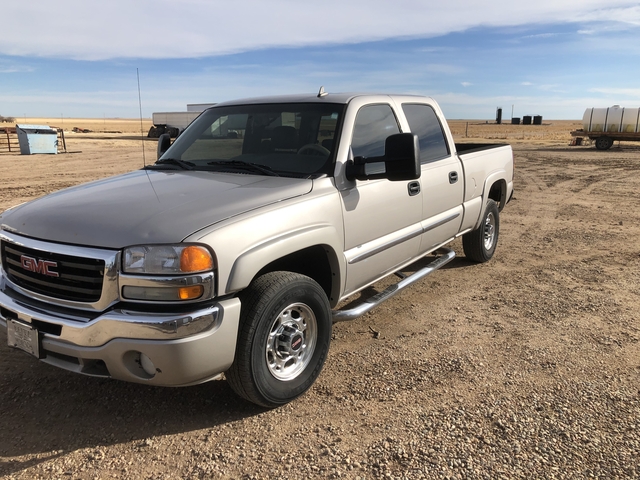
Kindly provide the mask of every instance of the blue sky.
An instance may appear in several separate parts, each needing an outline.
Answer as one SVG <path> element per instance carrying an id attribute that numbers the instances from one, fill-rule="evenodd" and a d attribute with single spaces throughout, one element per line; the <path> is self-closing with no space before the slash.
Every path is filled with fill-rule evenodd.
<path id="1" fill-rule="evenodd" d="M 499 105 L 505 118 L 526 115 L 541 115 L 546 119 L 580 119 L 586 107 L 624 106 L 640 107 L 640 6 L 637 1 L 545 0 L 529 2 L 494 0 L 490 3 L 452 0 L 445 3 L 414 0 L 326 0 L 314 3 L 295 0 L 247 0 L 240 2 L 205 0 L 111 0 L 107 3 L 88 0 L 9 2 L 0 11 L 3 37 L 0 43 L 0 115 L 19 117 L 139 117 L 136 68 L 140 76 L 143 117 L 150 117 L 153 111 L 185 111 L 187 103 L 209 103 L 244 97 L 317 91 L 322 84 L 329 93 L 355 91 L 413 93 L 431 96 L 439 102 L 448 118 L 492 119 Z"/>

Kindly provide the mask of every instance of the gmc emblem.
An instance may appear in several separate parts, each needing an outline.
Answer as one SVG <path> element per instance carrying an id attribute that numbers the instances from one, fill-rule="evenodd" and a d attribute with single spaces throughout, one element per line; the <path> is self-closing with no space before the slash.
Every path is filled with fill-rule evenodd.
<path id="1" fill-rule="evenodd" d="M 58 266 L 57 262 L 49 261 L 35 258 L 24 255 L 20 256 L 22 267 L 24 270 L 48 276 L 55 277 L 59 277 L 59 273 L 55 271 L 51 270 L 51 268 L 57 268 Z"/>

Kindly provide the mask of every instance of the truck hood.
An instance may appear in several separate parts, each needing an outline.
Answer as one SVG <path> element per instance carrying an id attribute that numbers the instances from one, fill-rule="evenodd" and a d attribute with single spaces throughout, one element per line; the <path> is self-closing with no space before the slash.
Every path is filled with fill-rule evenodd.
<path id="1" fill-rule="evenodd" d="M 21 205 L 0 215 L 0 222 L 4 229 L 34 238 L 64 243 L 117 249 L 136 244 L 179 242 L 194 232 L 223 220 L 266 205 L 309 193 L 312 188 L 312 180 L 292 178 L 206 172 L 162 171 L 139 170 L 134 172 L 70 188 Z"/>

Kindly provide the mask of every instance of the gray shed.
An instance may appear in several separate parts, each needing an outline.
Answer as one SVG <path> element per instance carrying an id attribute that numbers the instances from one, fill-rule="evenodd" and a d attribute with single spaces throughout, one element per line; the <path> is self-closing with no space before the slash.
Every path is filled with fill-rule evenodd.
<path id="1" fill-rule="evenodd" d="M 16 127 L 21 154 L 25 155 L 42 153 L 47 154 L 57 154 L 58 142 L 57 130 L 48 126 L 38 125 L 17 124 Z"/>

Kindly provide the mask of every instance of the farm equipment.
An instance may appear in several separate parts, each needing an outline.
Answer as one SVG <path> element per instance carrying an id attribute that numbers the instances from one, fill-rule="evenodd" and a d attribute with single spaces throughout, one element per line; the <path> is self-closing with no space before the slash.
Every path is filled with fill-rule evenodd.
<path id="1" fill-rule="evenodd" d="M 574 137 L 579 138 L 588 138 L 595 141 L 595 147 L 599 150 L 606 150 L 610 148 L 616 140 L 621 141 L 640 141 L 640 108 L 625 108 L 617 105 L 607 108 L 587 108 L 583 117 L 583 128 L 569 133 Z"/>

